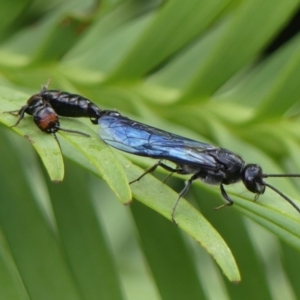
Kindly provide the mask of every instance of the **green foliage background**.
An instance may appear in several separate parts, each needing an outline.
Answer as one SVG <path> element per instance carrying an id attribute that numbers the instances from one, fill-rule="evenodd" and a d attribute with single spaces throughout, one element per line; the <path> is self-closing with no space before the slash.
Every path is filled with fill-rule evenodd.
<path id="1" fill-rule="evenodd" d="M 299 173 L 300 132 L 299 119 L 300 38 L 299 34 L 265 59 L 261 59 L 264 49 L 289 21 L 299 8 L 297 0 L 242 0 L 212 1 L 208 0 L 136 1 L 111 0 L 101 1 L 59 1 L 3 0 L 0 5 L 0 167 L 0 299 L 276 299 L 298 299 L 300 295 L 298 272 L 300 264 L 300 216 L 290 205 L 269 189 L 255 204 L 252 196 L 241 183 L 225 188 L 236 203 L 232 208 L 216 212 L 211 209 L 222 202 L 218 187 L 206 186 L 200 182 L 194 183 L 187 196 L 189 202 L 182 200 L 176 212 L 177 228 L 170 220 L 173 205 L 186 177 L 173 176 L 166 186 L 160 182 L 167 174 L 148 175 L 130 187 L 127 182 L 136 178 L 154 161 L 124 154 L 109 148 L 98 138 L 96 126 L 85 120 L 61 119 L 61 127 L 80 130 L 91 134 L 91 138 L 65 133 L 58 133 L 63 155 L 53 137 L 39 131 L 29 115 L 16 127 L 10 128 L 16 118 L 3 112 L 20 108 L 51 77 L 51 88 L 81 94 L 104 108 L 114 109 L 142 122 L 202 141 L 207 141 L 238 153 L 248 162 L 260 163 L 266 173 Z M 269 179 L 272 183 L 300 205 L 299 180 Z"/>

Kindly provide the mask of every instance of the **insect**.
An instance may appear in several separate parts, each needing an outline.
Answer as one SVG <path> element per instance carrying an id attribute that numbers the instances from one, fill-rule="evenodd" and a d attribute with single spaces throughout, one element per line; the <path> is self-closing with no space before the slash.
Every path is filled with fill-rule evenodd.
<path id="1" fill-rule="evenodd" d="M 24 117 L 25 113 L 32 115 L 35 123 L 43 132 L 52 133 L 59 145 L 57 137 L 55 133 L 59 130 L 83 135 L 89 137 L 90 135 L 79 131 L 60 128 L 60 125 L 58 116 L 75 117 L 89 117 L 93 124 L 97 124 L 97 121 L 101 114 L 101 110 L 98 106 L 88 99 L 76 94 L 72 94 L 67 92 L 63 92 L 58 90 L 48 90 L 49 80 L 48 81 L 42 88 L 40 92 L 30 97 L 26 105 L 19 110 L 11 111 L 7 112 L 19 117 L 17 121 L 13 126 L 17 126 Z"/>
<path id="2" fill-rule="evenodd" d="M 60 125 L 59 119 L 57 114 L 53 108 L 49 103 L 49 102 L 44 100 L 40 94 L 36 94 L 29 98 L 26 105 L 25 105 L 18 110 L 5 112 L 19 117 L 15 124 L 11 127 L 17 126 L 24 117 L 25 113 L 33 116 L 33 120 L 39 129 L 42 131 L 53 135 L 59 146 L 60 146 L 56 133 L 59 130 L 72 133 L 80 134 L 89 137 L 90 135 L 79 131 L 61 128 Z"/>
<path id="3" fill-rule="evenodd" d="M 160 160 L 130 184 L 140 180 L 143 176 L 154 171 L 159 166 L 170 172 L 175 173 L 192 176 L 186 182 L 185 186 L 181 191 L 173 208 L 171 217 L 174 223 L 176 223 L 174 218 L 176 209 L 180 199 L 187 193 L 194 180 L 199 179 L 206 183 L 219 185 L 222 196 L 227 202 L 216 209 L 232 205 L 233 201 L 228 195 L 224 186 L 241 181 L 249 191 L 255 194 L 255 200 L 264 193 L 267 186 L 288 202 L 300 213 L 300 208 L 289 198 L 276 188 L 264 181 L 264 178 L 273 177 L 300 177 L 300 174 L 264 174 L 261 167 L 256 164 L 246 164 L 243 159 L 231 151 L 205 143 L 196 141 L 153 127 L 135 121 L 123 116 L 119 113 L 114 111 L 103 111 L 101 117 L 97 120 L 100 126 L 99 133 L 100 137 L 109 145 L 120 150 L 137 155 L 158 159 Z M 177 166 L 173 168 L 162 162 L 164 160 L 170 161 Z"/>

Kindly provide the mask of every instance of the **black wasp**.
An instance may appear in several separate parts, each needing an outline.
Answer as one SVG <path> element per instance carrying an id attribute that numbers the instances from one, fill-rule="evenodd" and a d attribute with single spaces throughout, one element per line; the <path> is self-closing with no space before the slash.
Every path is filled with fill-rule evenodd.
<path id="1" fill-rule="evenodd" d="M 251 192 L 256 194 L 255 199 L 257 199 L 259 195 L 264 193 L 267 186 L 277 193 L 294 207 L 300 213 L 300 208 L 289 198 L 273 186 L 265 182 L 263 178 L 274 177 L 300 177 L 300 174 L 264 174 L 261 167 L 256 164 L 246 164 L 243 159 L 231 151 L 205 143 L 196 141 L 155 128 L 135 121 L 123 116 L 119 113 L 114 111 L 103 111 L 101 117 L 97 120 L 100 126 L 99 133 L 100 137 L 109 145 L 120 150 L 137 155 L 159 159 L 159 161 L 135 180 L 130 183 L 138 181 L 148 173 L 153 172 L 159 165 L 172 173 L 185 174 L 189 174 L 193 175 L 187 181 L 185 186 L 180 193 L 172 211 L 172 218 L 175 223 L 174 214 L 179 201 L 188 191 L 193 181 L 199 179 L 209 184 L 218 184 L 223 197 L 227 202 L 218 208 L 232 205 L 233 202 L 226 192 L 224 185 L 232 184 L 242 180 L 246 188 Z M 173 163 L 177 166 L 172 168 L 161 161 L 166 160 Z"/>
<path id="2" fill-rule="evenodd" d="M 79 95 L 63 92 L 56 90 L 48 90 L 47 88 L 48 84 L 42 87 L 40 92 L 30 97 L 25 105 L 18 110 L 7 112 L 20 117 L 13 126 L 17 126 L 24 117 L 25 113 L 32 115 L 35 123 L 40 130 L 44 132 L 53 134 L 56 140 L 59 144 L 56 134 L 59 130 L 67 132 L 80 134 L 89 137 L 89 135 L 79 131 L 61 128 L 58 115 L 70 117 L 89 117 L 92 123 L 96 124 L 101 111 L 96 105 L 89 100 Z"/>

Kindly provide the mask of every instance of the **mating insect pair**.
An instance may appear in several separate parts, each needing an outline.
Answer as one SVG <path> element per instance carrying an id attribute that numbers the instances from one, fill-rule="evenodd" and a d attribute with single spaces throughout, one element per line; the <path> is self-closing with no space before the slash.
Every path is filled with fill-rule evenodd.
<path id="1" fill-rule="evenodd" d="M 220 186 L 221 194 L 226 201 L 221 207 L 232 205 L 233 201 L 228 195 L 224 186 L 241 181 L 249 191 L 255 194 L 255 198 L 264 193 L 267 186 L 288 202 L 300 213 L 300 208 L 289 198 L 276 188 L 265 182 L 263 178 L 274 177 L 300 177 L 300 174 L 264 174 L 261 167 L 256 164 L 246 164 L 243 159 L 231 151 L 208 144 L 196 141 L 140 123 L 123 116 L 116 111 L 102 110 L 89 100 L 80 96 L 54 90 L 48 90 L 44 86 L 41 92 L 31 97 L 25 105 L 20 110 L 11 112 L 15 115 L 19 115 L 19 119 L 14 126 L 19 124 L 25 113 L 33 115 L 35 123 L 41 130 L 55 135 L 58 130 L 62 130 L 87 135 L 81 132 L 70 130 L 62 129 L 59 124 L 57 115 L 72 117 L 89 117 L 92 123 L 100 125 L 99 136 L 110 146 L 132 154 L 158 159 L 159 161 L 130 184 L 139 180 L 145 175 L 154 171 L 159 166 L 172 173 L 187 175 L 192 175 L 179 195 L 172 211 L 172 218 L 174 222 L 175 211 L 179 201 L 188 191 L 193 181 L 199 179 L 209 184 L 216 184 Z M 164 160 L 174 163 L 177 166 L 173 168 L 162 162 Z"/>

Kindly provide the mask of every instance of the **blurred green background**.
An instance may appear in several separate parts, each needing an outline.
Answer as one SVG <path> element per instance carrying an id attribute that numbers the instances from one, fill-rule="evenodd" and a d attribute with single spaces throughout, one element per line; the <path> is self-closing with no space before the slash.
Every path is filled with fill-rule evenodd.
<path id="1" fill-rule="evenodd" d="M 167 173 L 162 170 L 146 176 L 138 183 L 129 186 L 128 181 L 135 179 L 155 161 L 124 154 L 109 148 L 98 138 L 96 126 L 88 120 L 60 118 L 61 127 L 83 131 L 91 134 L 91 138 L 65 133 L 58 133 L 63 155 L 53 137 L 40 132 L 28 114 L 17 127 L 10 128 L 17 118 L 2 112 L 18 109 L 51 78 L 50 88 L 81 94 L 103 108 L 114 109 L 141 122 L 198 140 L 224 147 L 242 156 L 246 162 L 260 163 L 265 173 L 300 173 L 300 128 L 299 124 L 300 64 L 299 3 L 295 0 L 244 0 L 210 1 L 206 0 L 168 1 L 149 0 L 59 1 L 3 0 L 0 4 L 0 287 L 0 299 L 218 299 L 300 299 L 299 271 L 300 263 L 300 216 L 287 202 L 269 190 L 256 201 L 241 183 L 225 188 L 236 203 L 233 207 L 217 211 L 212 209 L 222 204 L 219 188 L 195 182 L 176 212 L 177 228 L 170 220 L 172 208 L 187 176 L 173 176 L 165 185 L 161 182 Z M 268 180 L 300 205 L 299 180 L 275 179 Z"/>

